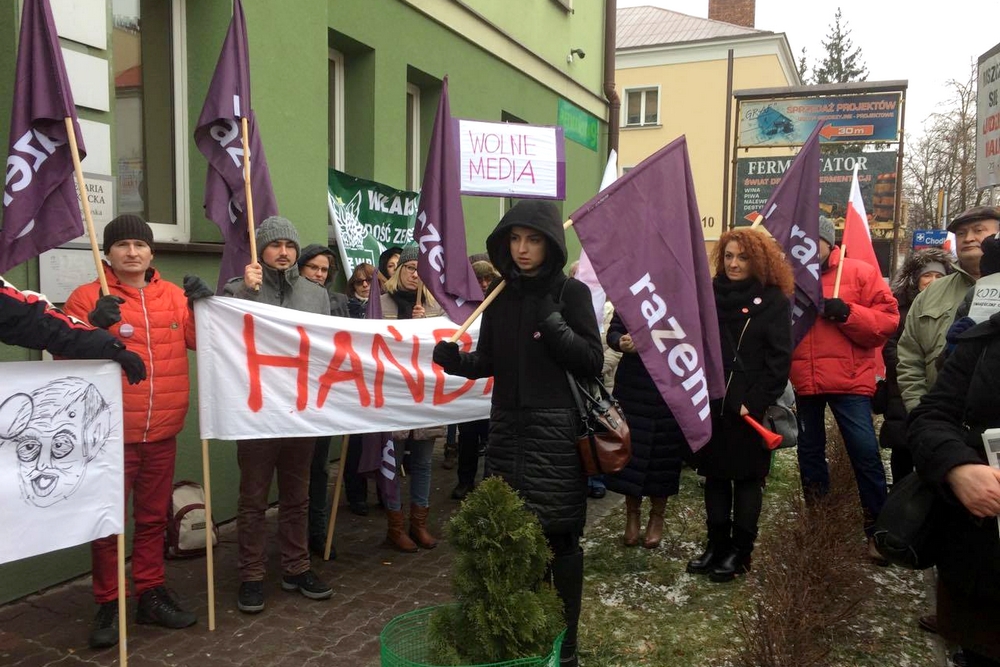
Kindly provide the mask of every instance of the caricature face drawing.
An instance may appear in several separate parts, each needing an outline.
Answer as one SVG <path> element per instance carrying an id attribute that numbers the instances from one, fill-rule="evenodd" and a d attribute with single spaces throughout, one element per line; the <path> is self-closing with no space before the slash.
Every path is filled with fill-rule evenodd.
<path id="1" fill-rule="evenodd" d="M 94 385 L 80 378 L 67 377 L 52 381 L 28 394 L 13 394 L 0 405 L 0 450 L 6 445 L 13 448 L 18 462 L 18 475 L 22 497 L 26 502 L 39 507 L 48 507 L 69 497 L 76 491 L 83 479 L 88 465 L 102 449 L 111 432 L 111 410 Z"/>

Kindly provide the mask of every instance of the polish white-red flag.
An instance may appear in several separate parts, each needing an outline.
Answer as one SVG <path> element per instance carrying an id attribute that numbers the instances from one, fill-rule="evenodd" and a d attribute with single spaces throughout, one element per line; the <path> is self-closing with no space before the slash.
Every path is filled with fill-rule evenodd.
<path id="1" fill-rule="evenodd" d="M 881 272 L 873 246 L 864 203 L 862 197 L 858 179 L 858 165 L 855 163 L 842 240 L 842 251 L 849 257 L 866 262 Z"/>

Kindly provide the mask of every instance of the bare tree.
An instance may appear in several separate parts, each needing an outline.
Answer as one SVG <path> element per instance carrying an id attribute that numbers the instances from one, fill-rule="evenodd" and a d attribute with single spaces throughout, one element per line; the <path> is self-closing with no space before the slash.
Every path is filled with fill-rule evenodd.
<path id="1" fill-rule="evenodd" d="M 937 227 L 938 192 L 944 191 L 949 218 L 972 206 L 988 201 L 989 192 L 976 190 L 975 162 L 976 156 L 976 67 L 974 62 L 968 77 L 963 81 L 953 79 L 948 82 L 951 95 L 941 106 L 942 110 L 932 114 L 924 121 L 924 132 L 909 144 L 904 167 L 904 193 L 909 209 L 909 228 Z"/>

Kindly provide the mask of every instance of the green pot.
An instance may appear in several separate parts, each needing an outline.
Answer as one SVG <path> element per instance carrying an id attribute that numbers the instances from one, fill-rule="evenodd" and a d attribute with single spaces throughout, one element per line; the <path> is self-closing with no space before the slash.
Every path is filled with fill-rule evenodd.
<path id="1" fill-rule="evenodd" d="M 386 624 L 380 635 L 381 667 L 445 667 L 431 661 L 428 637 L 428 628 L 431 617 L 440 607 L 434 606 L 415 610 L 396 617 Z M 558 667 L 560 653 L 564 632 L 555 637 L 551 652 L 545 656 L 537 656 L 499 662 L 464 665 L 459 667 Z"/>

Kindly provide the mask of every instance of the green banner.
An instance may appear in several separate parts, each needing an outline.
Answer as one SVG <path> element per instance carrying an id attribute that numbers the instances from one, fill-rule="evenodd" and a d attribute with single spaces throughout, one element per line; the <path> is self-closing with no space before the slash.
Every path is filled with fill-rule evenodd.
<path id="1" fill-rule="evenodd" d="M 387 248 L 395 246 L 400 247 L 412 241 L 413 231 L 420 193 L 399 190 L 376 182 L 354 177 L 330 168 L 328 179 L 329 186 L 328 199 L 330 222 L 334 230 L 341 256 L 341 264 L 348 280 L 355 266 L 361 263 L 370 263 L 377 268 L 379 255 Z"/>

